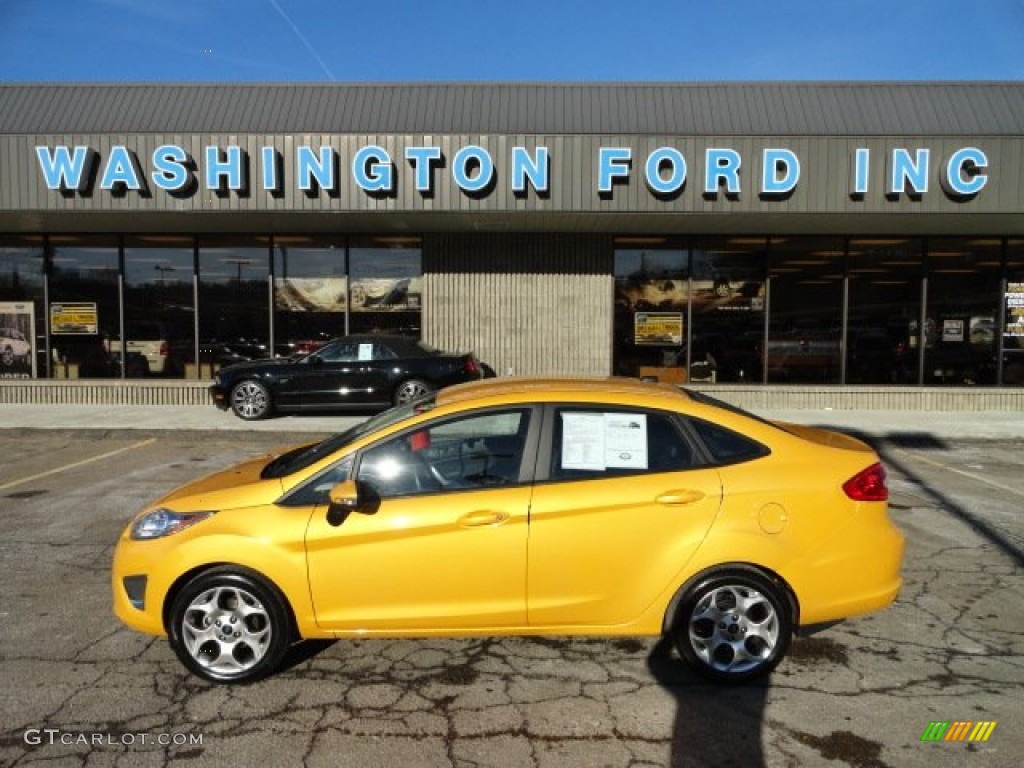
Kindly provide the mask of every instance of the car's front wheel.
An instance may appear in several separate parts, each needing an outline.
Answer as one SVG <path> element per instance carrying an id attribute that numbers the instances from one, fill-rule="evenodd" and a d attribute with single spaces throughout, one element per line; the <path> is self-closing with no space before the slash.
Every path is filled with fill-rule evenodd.
<path id="1" fill-rule="evenodd" d="M 424 381 L 417 379 L 408 379 L 400 384 L 395 390 L 394 399 L 394 405 L 400 405 L 420 399 L 433 393 L 434 389 L 431 385 Z"/>
<path id="2" fill-rule="evenodd" d="M 700 674 L 722 682 L 740 682 L 769 673 L 781 660 L 788 648 L 793 629 L 792 611 L 789 600 L 780 587 L 757 571 L 736 568 L 711 573 L 692 587 L 683 599 L 673 630 L 673 640 L 682 658 Z"/>
<path id="3" fill-rule="evenodd" d="M 171 645 L 180 660 L 192 673 L 211 681 L 221 683 L 241 683 L 254 681 L 272 672 L 279 666 L 293 639 L 288 610 L 278 591 L 258 576 L 248 571 L 229 567 L 219 567 L 202 573 L 186 584 L 176 596 L 170 611 L 169 637 Z"/>
<path id="4" fill-rule="evenodd" d="M 272 402 L 270 394 L 264 385 L 256 381 L 247 380 L 239 383 L 231 390 L 230 402 L 233 412 L 239 417 L 245 420 L 257 420 L 265 418 L 272 412 Z"/>
<path id="5" fill-rule="evenodd" d="M 15 356 L 11 347 L 7 346 L 0 350 L 0 362 L 5 366 L 9 366 L 13 365 Z"/>

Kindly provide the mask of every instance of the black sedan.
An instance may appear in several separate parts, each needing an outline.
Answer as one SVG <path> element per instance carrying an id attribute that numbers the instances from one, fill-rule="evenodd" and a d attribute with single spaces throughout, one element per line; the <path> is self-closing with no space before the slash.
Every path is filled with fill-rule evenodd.
<path id="1" fill-rule="evenodd" d="M 236 415 L 245 420 L 262 419 L 277 411 L 384 408 L 418 399 L 443 387 L 494 375 L 471 354 L 446 354 L 414 339 L 399 336 L 367 335 L 338 338 L 302 357 L 266 359 L 229 365 L 218 372 L 210 391 L 215 404 L 222 409 L 231 408 Z"/>

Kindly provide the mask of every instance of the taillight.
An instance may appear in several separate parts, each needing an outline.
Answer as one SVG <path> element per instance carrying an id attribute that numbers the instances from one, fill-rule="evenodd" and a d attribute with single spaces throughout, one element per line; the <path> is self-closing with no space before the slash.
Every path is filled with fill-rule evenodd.
<path id="1" fill-rule="evenodd" d="M 888 501 L 888 489 L 886 483 L 886 471 L 880 463 L 876 463 L 849 479 L 842 487 L 848 497 L 856 501 Z"/>
<path id="2" fill-rule="evenodd" d="M 160 343 L 159 352 L 159 356 L 167 356 L 169 351 L 168 342 L 164 341 Z"/>
<path id="3" fill-rule="evenodd" d="M 474 357 L 470 355 L 465 358 L 464 365 L 464 373 L 471 375 L 475 375 L 479 373 L 480 369 L 477 362 Z"/>

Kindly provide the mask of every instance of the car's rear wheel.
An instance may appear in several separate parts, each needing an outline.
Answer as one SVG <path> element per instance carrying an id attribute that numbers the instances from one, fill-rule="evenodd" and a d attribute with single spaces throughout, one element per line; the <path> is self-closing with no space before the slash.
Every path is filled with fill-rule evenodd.
<path id="1" fill-rule="evenodd" d="M 429 384 L 419 379 L 408 379 L 400 384 L 395 391 L 394 402 L 397 406 L 417 400 L 432 394 L 436 390 Z"/>
<path id="2" fill-rule="evenodd" d="M 739 682 L 767 674 L 777 665 L 787 651 L 793 630 L 792 610 L 788 598 L 779 586 L 758 571 L 736 568 L 711 573 L 691 588 L 681 602 L 672 633 L 676 647 L 683 659 L 700 674 L 718 681 Z"/>
<path id="3" fill-rule="evenodd" d="M 270 394 L 264 385 L 252 380 L 247 380 L 239 383 L 232 389 L 230 397 L 231 408 L 236 415 L 245 420 L 259 420 L 267 417 L 272 412 L 272 402 Z"/>
<path id="4" fill-rule="evenodd" d="M 171 645 L 180 660 L 194 674 L 217 683 L 241 683 L 256 680 L 274 671 L 280 664 L 292 641 L 291 621 L 284 600 L 276 589 L 251 572 L 229 567 L 220 567 L 203 572 L 185 585 L 175 598 L 170 612 L 169 637 Z"/>
<path id="5" fill-rule="evenodd" d="M 5 366 L 11 366 L 14 362 L 14 354 L 12 348 L 8 346 L 3 348 L 0 352 L 0 362 Z"/>

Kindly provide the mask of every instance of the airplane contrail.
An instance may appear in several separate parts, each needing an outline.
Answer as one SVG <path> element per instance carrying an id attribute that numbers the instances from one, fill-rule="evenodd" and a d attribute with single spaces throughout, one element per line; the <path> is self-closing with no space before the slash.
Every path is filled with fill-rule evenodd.
<path id="1" fill-rule="evenodd" d="M 309 42 L 303 35 L 296 25 L 288 16 L 275 0 L 269 0 L 270 3 L 292 29 L 295 34 L 302 43 L 319 64 L 330 80 L 334 81 L 336 78 L 328 67 Z"/>

